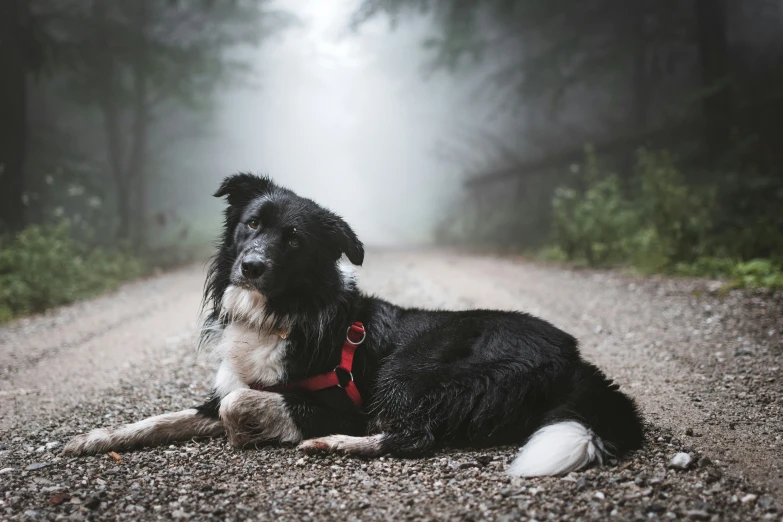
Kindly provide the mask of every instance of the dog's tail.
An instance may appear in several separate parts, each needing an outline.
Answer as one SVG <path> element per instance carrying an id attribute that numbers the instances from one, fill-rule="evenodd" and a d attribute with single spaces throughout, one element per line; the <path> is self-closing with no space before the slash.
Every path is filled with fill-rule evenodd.
<path id="1" fill-rule="evenodd" d="M 565 402 L 549 413 L 541 427 L 531 435 L 510 466 L 508 474 L 525 477 L 559 475 L 584 468 L 593 463 L 602 464 L 607 458 L 618 458 L 640 447 L 643 441 L 643 426 L 638 408 L 632 399 L 619 391 L 619 386 L 611 382 L 597 368 L 587 364 L 587 375 L 578 379 L 578 384 Z"/>

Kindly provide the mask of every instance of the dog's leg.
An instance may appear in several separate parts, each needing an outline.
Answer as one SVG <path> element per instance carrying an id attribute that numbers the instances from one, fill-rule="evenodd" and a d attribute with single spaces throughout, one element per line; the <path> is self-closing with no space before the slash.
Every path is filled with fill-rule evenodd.
<path id="1" fill-rule="evenodd" d="M 225 428 L 226 434 L 231 444 L 237 447 L 243 447 L 254 444 L 274 441 L 286 443 L 296 443 L 302 439 L 301 431 L 292 417 L 286 405 L 283 395 L 276 393 L 246 389 L 239 389 L 231 392 L 221 400 L 219 414 Z"/>
<path id="2" fill-rule="evenodd" d="M 385 434 L 370 435 L 372 436 L 359 437 L 344 435 L 333 435 L 305 440 L 298 447 L 298 449 L 309 454 L 336 453 L 362 457 L 377 457 L 384 454 L 384 450 L 383 441 L 386 436 Z"/>
<path id="3" fill-rule="evenodd" d="M 383 433 L 362 437 L 358 437 L 343 435 L 333 435 L 305 440 L 297 447 L 302 451 L 309 454 L 337 453 L 361 457 L 377 457 L 388 453 L 395 456 L 412 457 L 426 455 L 435 445 L 435 438 L 426 431 L 406 431 L 398 432 Z"/>
<path id="4" fill-rule="evenodd" d="M 203 414 L 196 409 L 189 409 L 178 412 L 154 416 L 135 423 L 122 426 L 116 429 L 97 429 L 73 438 L 64 448 L 63 453 L 69 455 L 85 455 L 143 447 L 154 446 L 171 442 L 201 437 L 216 437 L 222 435 L 224 431 L 221 421 Z"/>

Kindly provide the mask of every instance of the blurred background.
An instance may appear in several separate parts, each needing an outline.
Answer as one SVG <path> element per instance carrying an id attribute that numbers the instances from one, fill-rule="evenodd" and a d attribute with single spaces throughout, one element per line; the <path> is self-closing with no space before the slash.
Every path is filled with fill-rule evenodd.
<path id="1" fill-rule="evenodd" d="M 223 176 L 239 171 L 261 172 L 344 215 L 367 245 L 392 247 L 432 245 L 522 253 L 545 261 L 594 266 L 626 266 L 642 272 L 725 278 L 733 286 L 783 286 L 783 0 L 186 0 L 1 0 L 0 5 L 0 322 L 95 294 L 152 271 L 207 258 L 220 225 L 220 202 L 211 197 Z"/>

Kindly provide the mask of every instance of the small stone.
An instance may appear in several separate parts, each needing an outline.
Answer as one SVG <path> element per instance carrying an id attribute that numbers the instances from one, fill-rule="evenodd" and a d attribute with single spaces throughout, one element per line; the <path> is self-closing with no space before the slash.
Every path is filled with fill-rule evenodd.
<path id="1" fill-rule="evenodd" d="M 741 502 L 744 504 L 748 504 L 753 503 L 757 500 L 757 495 L 753 494 L 747 494 L 741 498 Z"/>
<path id="2" fill-rule="evenodd" d="M 488 455 L 481 455 L 477 457 L 476 456 L 476 460 L 479 465 L 484 466 L 488 465 L 492 460 L 492 456 Z"/>
<path id="3" fill-rule="evenodd" d="M 66 501 L 70 499 L 70 496 L 66 494 L 57 494 L 50 498 L 48 502 L 48 505 L 53 506 L 61 504 Z"/>
<path id="4" fill-rule="evenodd" d="M 772 512 L 778 509 L 775 503 L 773 498 L 769 495 L 761 495 L 757 501 L 757 505 L 763 509 L 763 510 Z"/>
<path id="5" fill-rule="evenodd" d="M 92 494 L 84 501 L 83 505 L 89 509 L 93 510 L 98 508 L 101 502 L 98 494 Z"/>
<path id="6" fill-rule="evenodd" d="M 649 505 L 646 508 L 646 512 L 653 513 L 659 513 L 664 512 L 667 508 L 663 505 L 654 503 Z"/>
<path id="7" fill-rule="evenodd" d="M 685 435 L 688 436 L 693 436 L 694 434 L 694 432 L 692 428 L 687 428 L 685 431 Z"/>
<path id="8" fill-rule="evenodd" d="M 15 470 L 16 468 L 11 467 L 7 467 L 7 468 L 0 469 L 0 475 L 6 474 L 11 472 Z"/>
<path id="9" fill-rule="evenodd" d="M 45 444 L 45 448 L 48 450 L 51 450 L 59 446 L 59 442 L 55 441 L 53 441 Z"/>
<path id="10" fill-rule="evenodd" d="M 48 466 L 48 463 L 42 462 L 37 462 L 39 463 L 35 463 L 28 465 L 25 469 L 25 470 L 30 471 L 32 471 L 40 469 L 45 467 Z"/>
<path id="11" fill-rule="evenodd" d="M 705 477 L 705 481 L 708 485 L 719 481 L 722 477 L 722 473 L 719 468 L 714 467 L 710 467 L 707 471 Z"/>
<path id="12" fill-rule="evenodd" d="M 684 470 L 690 466 L 692 459 L 688 453 L 680 452 L 675 455 L 671 460 L 668 467 L 672 468 Z"/>
<path id="13" fill-rule="evenodd" d="M 602 501 L 605 500 L 605 494 L 599 491 L 597 492 L 595 492 L 594 497 L 597 499 Z"/>
<path id="14" fill-rule="evenodd" d="M 687 517 L 693 520 L 710 520 L 711 516 L 707 511 L 703 510 L 690 510 L 686 512 Z"/>

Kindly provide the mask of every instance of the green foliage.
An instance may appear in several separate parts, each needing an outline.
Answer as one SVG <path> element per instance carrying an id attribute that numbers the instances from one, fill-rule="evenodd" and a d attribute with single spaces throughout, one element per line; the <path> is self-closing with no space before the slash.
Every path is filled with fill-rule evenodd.
<path id="1" fill-rule="evenodd" d="M 776 287 L 783 288 L 783 266 L 774 264 L 772 261 L 765 259 L 755 259 L 745 262 L 740 262 L 734 267 L 733 276 L 733 285 L 736 286 L 756 288 L 763 287 L 775 288 Z"/>
<path id="2" fill-rule="evenodd" d="M 711 230 L 712 198 L 711 194 L 699 194 L 689 188 L 680 172 L 675 166 L 668 152 L 664 150 L 657 153 L 641 150 L 636 175 L 641 178 L 641 196 L 638 202 L 642 222 L 654 230 L 662 254 L 673 263 L 690 261 L 704 254 L 707 238 Z"/>
<path id="3" fill-rule="evenodd" d="M 766 231 L 768 223 L 746 229 L 739 240 L 721 241 L 725 237 L 715 233 L 714 216 L 719 213 L 714 192 L 700 192 L 689 186 L 667 151 L 653 152 L 642 150 L 638 154 L 639 161 L 631 179 L 639 186 L 635 196 L 625 196 L 615 175 L 607 172 L 601 167 L 592 151 L 588 149 L 584 164 L 574 171 L 585 184 L 581 190 L 565 187 L 558 188 L 553 199 L 553 234 L 556 248 L 570 261 L 581 261 L 593 266 L 622 263 L 631 264 L 644 272 L 667 272 L 683 275 L 712 277 L 728 279 L 734 287 L 783 287 L 783 268 L 769 259 L 742 260 L 747 243 Z"/>
<path id="4" fill-rule="evenodd" d="M 753 259 L 749 261 L 739 261 L 735 259 L 708 257 L 702 257 L 691 263 L 678 263 L 673 271 L 680 275 L 716 278 L 729 280 L 728 288 L 783 288 L 783 266 L 768 259 Z"/>
<path id="5" fill-rule="evenodd" d="M 144 266 L 137 259 L 120 252 L 89 247 L 72 239 L 69 225 L 63 224 L 55 227 L 30 226 L 15 236 L 0 239 L 0 321 L 28 313 L 38 312 L 50 307 L 60 305 L 93 295 L 115 287 L 122 281 L 137 277 L 144 273 Z"/>
<path id="6" fill-rule="evenodd" d="M 583 191 L 562 187 L 556 190 L 553 202 L 553 216 L 554 234 L 556 243 L 569 259 L 582 259 L 591 265 L 600 265 L 621 262 L 628 256 L 628 239 L 638 227 L 638 215 L 623 198 L 617 177 L 612 174 L 602 176 L 595 154 L 588 148 L 584 170 L 584 177 L 589 183 L 588 187 Z"/>

